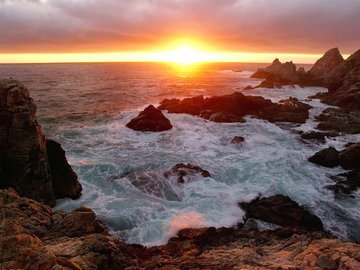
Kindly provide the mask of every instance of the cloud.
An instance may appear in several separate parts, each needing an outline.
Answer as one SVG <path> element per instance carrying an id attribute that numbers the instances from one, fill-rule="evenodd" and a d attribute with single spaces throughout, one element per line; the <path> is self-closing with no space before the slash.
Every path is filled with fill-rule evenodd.
<path id="1" fill-rule="evenodd" d="M 146 50 L 153 49 L 171 40 L 184 37 L 201 40 L 221 50 L 256 52 L 299 52 L 320 53 L 329 47 L 339 46 L 346 54 L 357 50 L 360 43 L 358 32 L 360 28 L 360 18 L 357 13 L 360 8 L 360 0 L 294 0 L 290 1 L 278 0 L 118 0 L 0 0 L 0 53 L 13 52 L 74 52 Z"/>

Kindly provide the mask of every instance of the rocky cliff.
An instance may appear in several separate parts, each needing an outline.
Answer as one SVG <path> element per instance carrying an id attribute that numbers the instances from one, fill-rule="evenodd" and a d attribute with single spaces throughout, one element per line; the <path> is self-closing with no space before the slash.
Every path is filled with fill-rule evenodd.
<path id="1" fill-rule="evenodd" d="M 48 158 L 49 148 L 41 128 L 36 119 L 36 107 L 27 88 L 16 80 L 0 80 L 0 188 L 5 188 L 12 187 L 20 194 L 46 203 L 50 205 L 54 205 L 56 199 L 65 197 L 78 198 L 81 193 L 81 186 L 75 173 L 59 175 L 57 172 L 69 170 L 69 167 L 62 149 L 59 144 L 56 149 L 50 146 L 50 154 L 56 158 Z M 59 155 L 64 157 L 59 160 Z M 62 188 L 61 192 L 58 187 Z"/>

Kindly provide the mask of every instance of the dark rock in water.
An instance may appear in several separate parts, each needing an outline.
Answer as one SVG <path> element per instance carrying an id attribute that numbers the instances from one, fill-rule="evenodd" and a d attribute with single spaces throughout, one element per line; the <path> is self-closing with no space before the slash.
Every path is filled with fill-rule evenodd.
<path id="1" fill-rule="evenodd" d="M 263 198 L 258 198 L 248 203 L 239 203 L 240 207 L 246 212 L 246 218 L 252 218 L 259 219 L 264 221 L 269 222 L 282 226 L 291 227 L 295 227 L 311 231 L 323 231 L 323 226 L 321 220 L 317 217 L 309 212 L 286 196 L 280 195 L 276 195 L 271 197 Z"/>
<path id="2" fill-rule="evenodd" d="M 296 65 L 291 62 L 287 62 L 283 64 L 278 60 L 280 59 L 275 59 L 271 65 L 265 68 L 259 69 L 250 77 L 253 78 L 266 79 L 268 80 L 282 82 L 280 81 L 287 82 L 291 82 L 291 84 L 298 82 L 298 78 L 296 70 Z"/>
<path id="3" fill-rule="evenodd" d="M 21 196 L 26 196 L 51 205 L 55 205 L 55 198 L 46 155 L 46 143 L 41 127 L 38 123 L 35 116 L 36 108 L 29 91 L 24 85 L 14 80 L 0 80 L 0 188 L 4 188 L 13 187 Z"/>
<path id="4" fill-rule="evenodd" d="M 341 174 L 335 177 L 334 178 L 339 181 L 335 184 L 330 186 L 327 186 L 328 189 L 333 190 L 335 194 L 338 194 L 349 195 L 356 191 L 360 188 L 360 169 L 356 169 L 349 172 Z"/>
<path id="5" fill-rule="evenodd" d="M 251 115 L 273 122 L 287 122 L 304 123 L 307 119 L 310 106 L 300 102 L 294 98 L 284 101 L 280 104 L 274 103 L 269 100 L 262 97 L 254 96 L 246 96 L 238 92 L 229 95 L 217 96 L 206 98 L 200 97 L 188 98 L 183 100 L 175 99 L 170 100 L 168 99 L 163 100 L 160 104 L 159 109 L 166 110 L 171 113 L 187 113 L 193 115 L 197 115 L 205 119 L 221 122 L 245 122 L 242 118 L 246 115 Z"/>
<path id="6" fill-rule="evenodd" d="M 182 184 L 188 182 L 189 182 L 189 177 L 193 175 L 199 174 L 203 177 L 211 177 L 210 173 L 206 170 L 202 169 L 201 167 L 189 164 L 180 163 L 180 164 L 175 165 L 172 169 L 164 173 L 165 178 L 176 177 L 178 183 Z"/>
<path id="7" fill-rule="evenodd" d="M 243 90 L 250 90 L 255 89 L 253 87 L 248 85 L 249 86 L 244 87 Z"/>
<path id="8" fill-rule="evenodd" d="M 172 126 L 170 120 L 165 117 L 161 111 L 157 109 L 152 105 L 150 105 L 135 118 L 130 121 L 126 126 L 131 129 L 138 131 L 147 131 L 158 132 L 168 130 L 172 128 Z"/>
<path id="9" fill-rule="evenodd" d="M 61 145 L 53 140 L 46 140 L 46 151 L 50 168 L 51 177 L 56 199 L 66 198 L 77 199 L 81 196 L 82 187 L 78 180 L 78 178 L 76 174 L 68 163 L 65 155 L 65 151 L 62 149 Z"/>
<path id="10" fill-rule="evenodd" d="M 346 169 L 360 168 L 360 143 L 355 143 L 357 144 L 352 144 L 345 149 L 340 152 L 339 155 L 339 160 L 340 166 L 341 166 Z"/>
<path id="11" fill-rule="evenodd" d="M 235 136 L 231 141 L 230 143 L 233 144 L 243 144 L 245 142 L 245 138 L 241 136 Z"/>
<path id="12" fill-rule="evenodd" d="M 326 138 L 329 137 L 335 137 L 339 135 L 335 132 L 327 132 L 309 131 L 311 132 L 301 133 L 301 138 L 305 140 L 315 140 L 324 143 L 326 142 Z"/>
<path id="13" fill-rule="evenodd" d="M 350 134 L 356 134 L 360 133 L 360 111 L 351 110 L 343 109 L 328 108 L 323 111 L 321 115 L 317 116 L 316 119 L 320 122 L 317 127 L 318 129 L 323 130 L 328 130 Z"/>
<path id="14" fill-rule="evenodd" d="M 313 156 L 308 159 L 308 161 L 309 161 L 318 165 L 319 165 L 327 167 L 334 167 L 339 166 L 339 151 L 338 151 L 333 147 L 329 147 L 318 152 Z"/>
<path id="15" fill-rule="evenodd" d="M 312 78 L 322 83 L 330 77 L 331 73 L 337 66 L 341 64 L 345 61 L 340 53 L 338 48 L 333 48 L 326 52 L 323 57 L 316 61 L 316 62 L 312 68 L 308 71 L 307 75 Z"/>

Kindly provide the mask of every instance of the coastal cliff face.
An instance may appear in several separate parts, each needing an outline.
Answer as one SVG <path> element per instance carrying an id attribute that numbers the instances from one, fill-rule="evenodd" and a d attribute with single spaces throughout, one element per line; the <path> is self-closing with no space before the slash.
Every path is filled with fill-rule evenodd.
<path id="1" fill-rule="evenodd" d="M 81 186 L 75 173 L 64 175 L 59 179 L 58 174 L 51 175 L 55 171 L 61 171 L 66 170 L 70 167 L 65 157 L 61 161 L 57 158 L 48 160 L 47 151 L 47 143 L 41 127 L 38 123 L 36 117 L 36 107 L 27 88 L 16 80 L 0 80 L 0 184 L 0 188 L 4 188 L 13 187 L 19 194 L 45 203 L 50 205 L 54 205 L 56 199 L 65 197 L 78 198 L 81 193 Z M 61 146 L 50 152 L 56 156 L 55 152 L 59 152 L 63 151 Z M 59 191 L 59 186 L 63 187 L 62 191 Z"/>
<path id="2" fill-rule="evenodd" d="M 50 207 L 39 202 L 19 196 L 13 189 L 0 190 L 0 203 L 2 207 L 0 213 L 0 248 L 1 252 L 0 263 L 0 269 L 37 269 L 41 270 L 70 269 L 125 269 L 129 270 L 142 269 L 278 269 L 344 269 L 355 270 L 360 269 L 360 245 L 335 239 L 322 232 L 309 232 L 288 228 L 284 228 L 271 231 L 260 232 L 254 229 L 240 228 L 220 228 L 186 229 L 181 231 L 164 246 L 147 248 L 137 245 L 126 244 L 111 236 L 106 228 L 96 217 L 92 210 L 82 207 L 70 213 L 58 212 L 53 212 Z"/>

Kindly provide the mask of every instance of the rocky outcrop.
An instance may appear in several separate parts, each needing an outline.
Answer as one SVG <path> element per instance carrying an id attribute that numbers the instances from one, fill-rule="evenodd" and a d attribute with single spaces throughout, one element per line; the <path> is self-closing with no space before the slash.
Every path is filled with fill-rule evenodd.
<path id="1" fill-rule="evenodd" d="M 206 177 L 211 177 L 210 173 L 206 170 L 202 169 L 201 167 L 190 164 L 178 163 L 180 164 L 177 164 L 172 168 L 169 171 L 165 172 L 164 176 L 169 179 L 170 178 L 174 177 L 178 183 L 182 184 L 185 183 L 191 182 L 191 176 L 193 176 L 199 174 L 203 177 L 208 178 Z"/>
<path id="2" fill-rule="evenodd" d="M 236 91 L 235 93 L 228 95 L 205 98 L 201 96 L 191 98 L 187 98 L 182 100 L 178 99 L 166 99 L 161 102 L 159 108 L 161 110 L 166 110 L 171 113 L 185 113 L 199 116 L 205 119 L 226 122 L 244 122 L 243 117 L 247 115 L 251 115 L 273 122 L 285 122 L 304 123 L 308 117 L 308 111 L 311 107 L 293 98 L 285 100 L 278 104 L 262 97 L 254 96 L 246 96 Z"/>
<path id="3" fill-rule="evenodd" d="M 78 178 L 76 174 L 68 163 L 63 149 L 60 144 L 53 140 L 46 140 L 46 150 L 50 171 L 52 182 L 53 187 L 56 199 L 66 198 L 77 199 L 81 196 L 82 187 L 80 183 L 78 182 Z"/>
<path id="4" fill-rule="evenodd" d="M 55 199 L 67 197 L 76 198 L 80 197 L 81 186 L 77 179 L 77 177 L 66 160 L 65 154 L 59 145 L 55 150 L 53 147 L 56 143 L 52 141 L 49 150 L 41 128 L 36 119 L 36 107 L 27 88 L 16 80 L 0 80 L 0 188 L 5 188 L 12 187 L 21 195 L 26 196 L 51 205 L 55 205 Z M 72 180 L 66 178 L 70 173 Z M 48 153 L 50 157 L 51 164 L 49 164 Z M 71 190 L 76 192 L 69 192 Z"/>
<path id="5" fill-rule="evenodd" d="M 269 222 L 282 226 L 290 227 L 312 231 L 317 231 L 315 230 L 323 231 L 323 226 L 321 220 L 317 217 L 290 199 L 289 197 L 281 195 L 276 195 L 271 197 L 263 198 L 258 198 L 248 203 L 240 203 L 240 207 L 245 210 L 246 214 L 246 218 L 250 218 L 259 219 L 264 221 Z"/>
<path id="6" fill-rule="evenodd" d="M 317 141 L 323 143 L 327 142 L 326 141 L 326 138 L 331 137 L 336 137 L 338 134 L 335 132 L 322 132 L 314 131 L 311 131 L 307 132 L 300 132 L 301 138 L 304 140 L 309 141 L 307 140 L 313 141 Z"/>
<path id="7" fill-rule="evenodd" d="M 147 131 L 158 132 L 168 130 L 172 128 L 172 126 L 170 120 L 166 118 L 162 112 L 154 107 L 153 105 L 150 105 L 141 112 L 140 113 L 137 117 L 131 120 L 126 126 L 131 129 L 138 131 Z"/>
<path id="8" fill-rule="evenodd" d="M 307 73 L 308 76 L 314 80 L 319 82 L 319 85 L 323 85 L 329 82 L 331 75 L 332 72 L 336 67 L 345 62 L 338 48 L 333 48 L 326 52 L 323 57 L 321 57 Z"/>
<path id="9" fill-rule="evenodd" d="M 352 144 L 345 149 L 340 152 L 339 155 L 339 164 L 345 169 L 349 169 L 360 168 L 360 143 L 356 143 Z"/>
<path id="10" fill-rule="evenodd" d="M 328 189 L 333 190 L 335 194 L 339 195 L 350 195 L 356 191 L 360 188 L 360 170 L 358 169 L 354 169 L 354 170 L 332 177 L 335 181 L 338 181 L 333 185 L 327 186 Z"/>
<path id="11" fill-rule="evenodd" d="M 339 165 L 339 151 L 338 151 L 333 147 L 329 147 L 318 152 L 307 160 L 311 162 L 322 166 L 333 168 L 332 167 L 340 166 Z"/>
<path id="12" fill-rule="evenodd" d="M 360 111 L 356 110 L 343 109 L 327 108 L 318 116 L 315 118 L 320 122 L 317 127 L 319 130 L 339 132 L 349 134 L 356 134 L 360 133 Z"/>
<path id="13" fill-rule="evenodd" d="M 283 228 L 271 231 L 260 232 L 252 229 L 238 228 L 218 228 L 186 229 L 181 231 L 165 245 L 148 248 L 137 245 L 126 244 L 111 236 L 103 224 L 97 220 L 95 215 L 90 209 L 82 207 L 70 213 L 58 212 L 53 212 L 50 207 L 30 199 L 19 197 L 14 190 L 0 190 L 0 230 L 1 234 L 0 243 L 1 256 L 0 268 L 5 270 L 9 269 L 40 269 L 44 270 L 65 269 L 133 270 L 142 269 L 152 270 L 159 269 L 207 269 L 211 270 L 224 269 L 285 269 L 347 269 L 352 270 L 359 269 L 360 248 L 358 244 L 347 242 L 332 238 L 324 232 L 308 232 L 291 228 Z"/>

